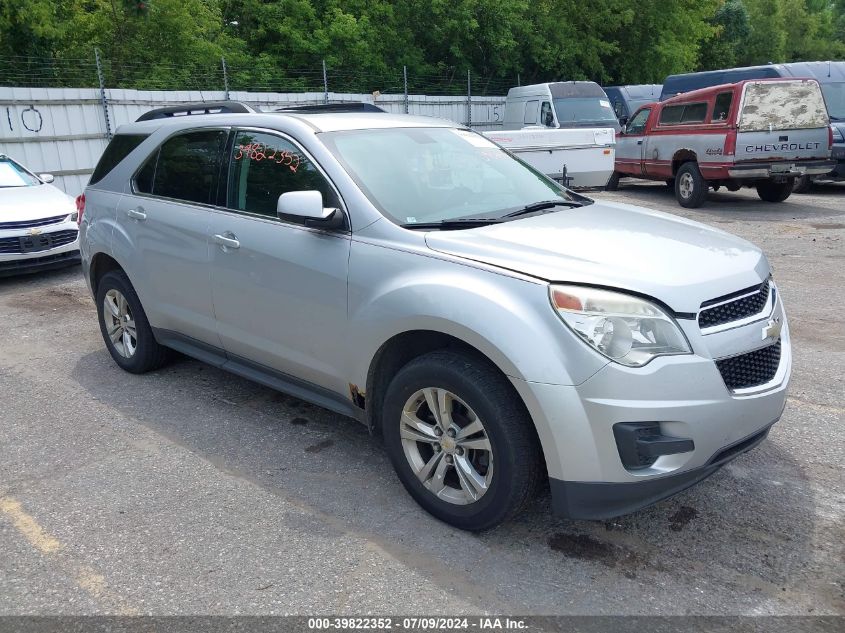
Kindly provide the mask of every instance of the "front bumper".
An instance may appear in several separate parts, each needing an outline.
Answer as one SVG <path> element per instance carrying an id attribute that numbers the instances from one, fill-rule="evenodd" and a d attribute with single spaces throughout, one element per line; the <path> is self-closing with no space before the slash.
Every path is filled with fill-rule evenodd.
<path id="1" fill-rule="evenodd" d="M 79 264 L 81 260 L 78 227 L 75 221 L 67 221 L 43 227 L 38 233 L 31 233 L 25 229 L 5 230 L 0 233 L 0 239 L 16 244 L 18 239 L 33 235 L 48 235 L 55 234 L 62 237 L 54 239 L 61 244 L 50 249 L 25 252 L 5 252 L 0 252 L 0 277 L 41 271 Z"/>
<path id="2" fill-rule="evenodd" d="M 792 178 L 804 176 L 820 175 L 830 173 L 836 166 L 836 162 L 829 160 L 818 160 L 814 161 L 802 161 L 768 162 L 744 164 L 738 164 L 728 169 L 729 177 L 737 180 L 783 178 Z"/>
<path id="3" fill-rule="evenodd" d="M 785 406 L 792 362 L 789 329 L 778 295 L 769 312 L 741 325 L 703 334 L 696 321 L 680 322 L 692 347 L 693 355 L 658 357 L 642 368 L 630 368 L 610 362 L 580 385 L 568 386 L 511 379 L 533 418 L 545 455 L 555 510 L 567 517 L 583 519 L 603 519 L 633 511 L 678 492 L 709 476 L 724 464 L 763 440 L 771 426 L 780 418 Z M 772 318 L 783 324 L 780 334 L 781 354 L 775 375 L 770 381 L 757 387 L 729 390 L 714 360 L 768 346 L 760 335 Z M 657 423 L 662 436 L 692 440 L 694 448 L 685 452 L 658 456 L 650 465 L 635 468 L 625 465 L 613 426 L 623 423 Z"/>

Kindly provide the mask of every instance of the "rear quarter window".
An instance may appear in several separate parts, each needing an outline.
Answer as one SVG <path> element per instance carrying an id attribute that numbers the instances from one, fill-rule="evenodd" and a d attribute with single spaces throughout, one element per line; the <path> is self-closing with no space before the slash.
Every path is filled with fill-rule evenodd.
<path id="1" fill-rule="evenodd" d="M 89 185 L 97 183 L 109 173 L 130 153 L 144 141 L 149 136 L 146 134 L 119 134 L 114 136 L 106 148 L 96 166 L 89 181 Z"/>
<path id="2" fill-rule="evenodd" d="M 701 123 L 705 121 L 707 110 L 707 102 L 674 105 L 666 107 L 662 110 L 659 121 L 659 125 L 672 125 Z"/>
<path id="3" fill-rule="evenodd" d="M 827 111 L 820 87 L 815 81 L 779 81 L 777 82 L 758 82 L 746 84 L 738 126 L 740 131 L 760 131 L 794 129 L 806 129 L 827 127 L 829 123 Z"/>

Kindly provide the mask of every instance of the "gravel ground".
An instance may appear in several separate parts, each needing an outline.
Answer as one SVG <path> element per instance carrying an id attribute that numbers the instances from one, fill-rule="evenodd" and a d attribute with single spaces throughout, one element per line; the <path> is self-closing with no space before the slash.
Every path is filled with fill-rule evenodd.
<path id="1" fill-rule="evenodd" d="M 845 448 L 845 186 L 828 186 L 778 205 L 761 203 L 751 191 L 713 193 L 703 209 L 682 210 L 664 185 L 623 183 L 621 190 L 595 197 L 649 206 L 699 220 L 750 239 L 767 250 L 791 318 L 795 362 L 793 383 L 786 413 L 765 443 L 696 487 L 644 511 L 609 522 L 575 522 L 553 518 L 547 496 L 516 521 L 481 535 L 464 533 L 437 522 L 418 508 L 401 488 L 378 441 L 356 423 L 186 358 L 147 376 L 119 372 L 102 345 L 93 305 L 77 268 L 0 281 L 0 448 L 0 614 L 360 614 L 364 613 L 677 614 L 845 614 L 845 490 L 842 466 Z"/>

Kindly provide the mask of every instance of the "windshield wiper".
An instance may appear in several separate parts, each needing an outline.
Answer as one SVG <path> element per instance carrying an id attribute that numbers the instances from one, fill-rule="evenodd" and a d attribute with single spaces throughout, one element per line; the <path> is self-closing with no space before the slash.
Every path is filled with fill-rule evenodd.
<path id="1" fill-rule="evenodd" d="M 502 218 L 455 218 L 432 222 L 407 223 L 399 225 L 404 228 L 411 229 L 443 229 L 458 228 L 465 229 L 500 223 L 504 221 Z"/>
<path id="2" fill-rule="evenodd" d="M 522 208 L 505 215 L 504 218 L 511 218 L 549 209 L 559 206 L 574 208 L 585 206 L 581 202 L 570 200 L 550 200 L 548 201 L 543 201 L 530 204 Z"/>

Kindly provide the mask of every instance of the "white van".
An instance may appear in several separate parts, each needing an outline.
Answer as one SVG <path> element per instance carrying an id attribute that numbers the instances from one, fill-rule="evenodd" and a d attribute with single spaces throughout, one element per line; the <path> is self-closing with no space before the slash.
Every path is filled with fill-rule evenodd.
<path id="1" fill-rule="evenodd" d="M 609 101 L 602 88 L 593 82 L 579 81 L 536 84 L 509 89 L 506 101 L 503 130 L 482 133 L 543 173 L 570 188 L 583 189 L 604 189 L 614 169 L 615 153 L 615 134 L 621 130 Z"/>
<path id="2" fill-rule="evenodd" d="M 612 128 L 618 133 L 621 129 L 606 93 L 597 83 L 586 81 L 568 81 L 537 84 L 517 87 L 509 90 L 506 101 L 503 129 L 512 130 L 535 126 L 552 128 L 607 127 Z"/>

